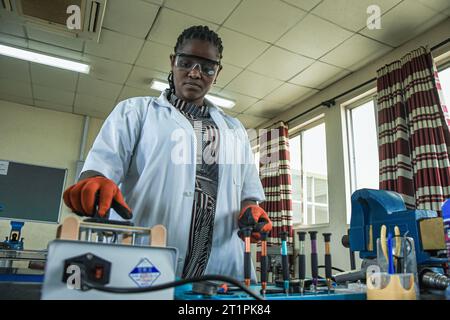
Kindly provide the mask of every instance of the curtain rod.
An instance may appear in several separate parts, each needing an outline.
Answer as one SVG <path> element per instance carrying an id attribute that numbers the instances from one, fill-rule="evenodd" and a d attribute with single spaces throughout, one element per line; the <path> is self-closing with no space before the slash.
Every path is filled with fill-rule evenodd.
<path id="1" fill-rule="evenodd" d="M 335 101 L 340 98 L 344 96 L 369 84 L 377 79 L 376 77 L 371 79 L 340 94 L 336 96 L 331 99 L 324 101 L 310 109 L 309 109 L 294 117 L 284 122 L 288 123 L 291 122 L 304 115 L 310 112 L 323 106 L 330 108 L 335 105 Z M 445 45 L 450 42 L 450 38 L 447 38 L 447 39 L 434 46 L 429 51 L 433 51 Z M 272 124 L 273 125 L 276 123 Z"/>

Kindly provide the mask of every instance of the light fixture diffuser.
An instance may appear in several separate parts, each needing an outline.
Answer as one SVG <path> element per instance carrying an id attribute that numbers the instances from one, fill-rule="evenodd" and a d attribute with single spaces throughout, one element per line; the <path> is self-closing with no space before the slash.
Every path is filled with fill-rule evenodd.
<path id="1" fill-rule="evenodd" d="M 90 72 L 90 65 L 65 59 L 51 56 L 27 50 L 17 48 L 0 44 L 0 54 L 3 55 L 15 58 L 32 62 L 51 66 L 64 69 L 82 73 L 87 74 Z"/>

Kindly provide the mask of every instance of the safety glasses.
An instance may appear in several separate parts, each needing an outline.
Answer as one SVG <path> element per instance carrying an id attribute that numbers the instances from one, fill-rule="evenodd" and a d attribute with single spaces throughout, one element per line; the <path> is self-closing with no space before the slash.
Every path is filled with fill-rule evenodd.
<path id="1" fill-rule="evenodd" d="M 220 62 L 207 59 L 192 55 L 181 53 L 175 53 L 175 66 L 181 69 L 190 71 L 198 66 L 201 73 L 209 77 L 213 77 L 218 70 L 220 66 Z"/>

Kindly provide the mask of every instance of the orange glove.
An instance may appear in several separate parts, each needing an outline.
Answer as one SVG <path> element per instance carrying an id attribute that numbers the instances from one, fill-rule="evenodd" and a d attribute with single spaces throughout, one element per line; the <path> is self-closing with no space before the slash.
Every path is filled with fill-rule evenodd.
<path id="1" fill-rule="evenodd" d="M 238 225 L 240 229 L 251 227 L 252 228 L 251 243 L 257 243 L 261 238 L 260 232 L 264 232 L 269 233 L 272 229 L 272 223 L 269 217 L 266 212 L 262 208 L 257 205 L 252 204 L 245 207 L 241 210 L 238 220 Z M 243 232 L 239 231 L 238 235 L 244 240 Z"/>
<path id="2" fill-rule="evenodd" d="M 113 181 L 102 176 L 96 176 L 94 177 L 86 178 L 71 186 L 64 192 L 63 197 L 65 203 L 75 214 L 82 216 L 95 216 L 96 205 L 98 204 L 98 215 L 103 218 L 107 215 L 108 210 L 112 207 L 123 219 L 132 219 L 132 214 L 131 210 L 125 202 L 121 191 Z"/>

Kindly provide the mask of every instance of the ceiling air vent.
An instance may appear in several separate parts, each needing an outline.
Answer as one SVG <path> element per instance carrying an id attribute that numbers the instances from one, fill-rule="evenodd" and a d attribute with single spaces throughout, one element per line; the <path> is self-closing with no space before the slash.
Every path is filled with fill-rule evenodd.
<path id="1" fill-rule="evenodd" d="M 47 31 L 71 37 L 75 37 L 87 40 L 93 40 L 98 42 L 105 10 L 107 0 L 6 0 L 0 0 L 1 5 L 0 9 L 0 13 L 3 18 L 11 20 L 16 23 L 20 23 L 26 26 L 31 25 L 34 27 L 38 27 Z M 79 22 L 76 28 L 68 26 L 68 20 Z M 72 19 L 76 14 L 76 20 Z M 69 6 L 72 9 L 68 10 Z"/>
<path id="2" fill-rule="evenodd" d="M 11 0 L 0 0 L 1 6 L 2 9 L 10 12 L 12 11 L 12 7 Z"/>

